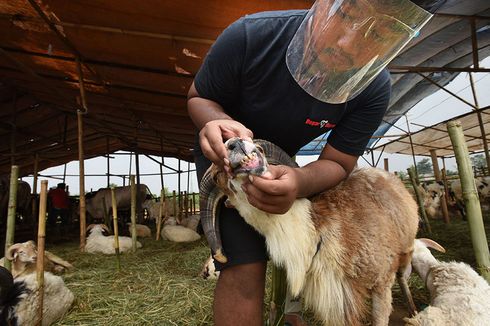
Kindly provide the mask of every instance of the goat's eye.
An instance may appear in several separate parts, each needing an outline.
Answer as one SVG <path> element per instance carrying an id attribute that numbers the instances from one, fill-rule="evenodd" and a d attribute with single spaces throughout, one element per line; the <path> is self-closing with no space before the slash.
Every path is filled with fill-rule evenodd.
<path id="1" fill-rule="evenodd" d="M 232 142 L 228 145 L 228 149 L 230 150 L 234 150 L 236 147 L 236 142 Z"/>

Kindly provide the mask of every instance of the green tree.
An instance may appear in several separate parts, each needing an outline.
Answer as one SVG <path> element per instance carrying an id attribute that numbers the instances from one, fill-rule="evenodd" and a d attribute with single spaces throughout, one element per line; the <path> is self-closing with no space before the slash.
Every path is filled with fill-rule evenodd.
<path id="1" fill-rule="evenodd" d="M 432 164 L 429 158 L 425 158 L 420 161 L 416 163 L 417 171 L 419 175 L 428 174 L 432 174 L 433 172 Z"/>
<path id="2" fill-rule="evenodd" d="M 477 169 L 484 169 L 486 166 L 486 159 L 484 154 L 478 154 L 471 157 L 470 158 L 471 161 L 473 166 Z"/>
<path id="3" fill-rule="evenodd" d="M 407 177 L 407 172 L 405 171 L 397 171 L 398 175 L 401 180 L 405 180 Z"/>

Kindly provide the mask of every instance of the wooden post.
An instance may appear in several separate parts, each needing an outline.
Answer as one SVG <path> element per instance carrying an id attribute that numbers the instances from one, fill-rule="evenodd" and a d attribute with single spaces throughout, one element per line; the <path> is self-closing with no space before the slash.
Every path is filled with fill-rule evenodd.
<path id="1" fill-rule="evenodd" d="M 384 158 L 384 170 L 389 172 L 389 163 L 388 158 Z"/>
<path id="2" fill-rule="evenodd" d="M 178 219 L 177 212 L 177 197 L 175 189 L 173 192 L 172 202 L 173 206 L 173 215 L 176 219 L 176 220 Z"/>
<path id="3" fill-rule="evenodd" d="M 131 223 L 132 245 L 132 251 L 136 253 L 137 245 L 137 241 L 136 220 L 136 196 L 137 194 L 136 189 L 135 176 L 131 174 L 130 178 L 131 200 Z"/>
<path id="4" fill-rule="evenodd" d="M 114 246 L 116 255 L 117 267 L 119 271 L 121 270 L 120 261 L 119 243 L 118 234 L 118 224 L 117 207 L 117 203 L 115 195 L 115 188 L 111 186 L 112 209 L 113 213 L 113 218 L 114 238 Z"/>
<path id="5" fill-rule="evenodd" d="M 196 209 L 196 203 L 195 194 L 193 191 L 192 196 L 192 210 L 193 214 L 196 214 L 197 210 Z"/>
<path id="6" fill-rule="evenodd" d="M 284 325 L 284 305 L 286 297 L 287 285 L 286 273 L 284 269 L 273 265 L 272 268 L 272 291 L 271 296 L 272 300 L 270 306 L 270 321 L 269 325 Z"/>
<path id="7" fill-rule="evenodd" d="M 45 241 L 45 227 L 46 219 L 47 197 L 47 191 L 48 181 L 44 179 L 41 183 L 41 188 L 39 206 L 38 228 L 37 247 L 37 261 L 36 265 L 38 288 L 39 293 L 38 310 L 38 321 L 37 325 L 42 325 L 43 313 L 44 282 L 44 263 Z"/>
<path id="8" fill-rule="evenodd" d="M 184 217 L 187 218 L 188 216 L 188 192 L 186 191 L 184 191 L 183 196 L 183 207 Z"/>
<path id="9" fill-rule="evenodd" d="M 80 251 L 83 252 L 85 251 L 86 239 L 86 205 L 85 194 L 84 171 L 84 159 L 83 136 L 83 113 L 79 110 L 77 111 L 78 131 L 78 144 L 79 156 L 78 154 L 79 162 L 79 199 L 80 219 L 79 223 L 80 227 Z"/>
<path id="10" fill-rule="evenodd" d="M 33 182 L 33 187 L 32 192 L 33 198 L 31 203 L 32 205 L 32 220 L 34 220 L 37 214 L 37 193 L 38 173 L 38 168 L 39 156 L 36 152 L 34 163 Z"/>
<path id="11" fill-rule="evenodd" d="M 135 157 L 136 177 L 136 188 L 138 193 L 139 193 L 140 185 L 141 184 L 140 179 L 140 170 L 139 153 L 137 150 L 135 153 Z M 136 196 L 136 207 L 138 208 L 136 212 L 137 216 L 138 223 L 142 223 L 143 221 L 143 217 L 139 209 L 142 205 L 140 196 Z"/>
<path id="12" fill-rule="evenodd" d="M 415 169 L 413 168 L 408 168 L 407 171 L 409 175 L 414 191 L 419 208 L 419 212 L 423 220 L 426 227 L 427 232 L 432 235 L 430 224 L 427 215 L 425 211 L 423 199 L 421 194 L 420 194 L 418 181 L 417 180 L 415 176 Z"/>
<path id="13" fill-rule="evenodd" d="M 436 182 L 441 183 L 442 179 L 441 174 L 439 168 L 437 154 L 435 149 L 431 149 L 430 152 L 433 167 L 434 175 Z M 443 218 L 445 223 L 449 223 L 449 217 L 447 205 L 446 194 L 444 190 L 444 192 L 440 198 L 442 214 L 443 214 Z"/>
<path id="14" fill-rule="evenodd" d="M 160 235 L 162 222 L 162 218 L 165 213 L 165 192 L 163 188 L 161 191 L 159 210 L 159 214 L 157 217 L 156 241 L 160 239 Z"/>
<path id="15" fill-rule="evenodd" d="M 480 203 L 474 177 L 472 173 L 472 167 L 468 151 L 460 121 L 455 120 L 447 122 L 447 127 L 454 150 L 460 178 L 463 197 L 466 209 L 469 228 L 478 269 L 481 274 L 486 280 L 490 282 L 490 255 L 486 236 L 483 221 Z"/>
<path id="16" fill-rule="evenodd" d="M 9 193 L 8 210 L 6 236 L 4 252 L 4 257 L 5 257 L 9 247 L 13 245 L 14 243 L 15 230 L 16 216 L 17 192 L 18 184 L 18 178 L 19 168 L 16 164 L 11 167 Z M 4 267 L 10 271 L 11 271 L 11 260 L 5 259 L 4 263 Z"/>

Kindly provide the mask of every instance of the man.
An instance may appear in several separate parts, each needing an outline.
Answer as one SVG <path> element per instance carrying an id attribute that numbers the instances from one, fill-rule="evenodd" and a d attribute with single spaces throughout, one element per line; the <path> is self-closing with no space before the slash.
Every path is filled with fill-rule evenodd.
<path id="1" fill-rule="evenodd" d="M 50 209 L 48 215 L 48 224 L 53 228 L 56 224 L 59 215 L 61 219 L 61 224 L 64 229 L 67 226 L 69 217 L 69 205 L 70 207 L 69 197 L 65 189 L 66 186 L 65 183 L 58 183 L 57 188 L 49 190 L 48 194 L 48 198 L 50 203 Z"/>
<path id="2" fill-rule="evenodd" d="M 298 10 L 260 13 L 243 17 L 228 27 L 220 36 L 209 52 L 188 93 L 188 112 L 199 131 L 199 140 L 194 152 L 199 181 L 211 161 L 229 171 L 223 140 L 233 137 L 266 139 L 276 144 L 292 156 L 303 146 L 315 138 L 329 131 L 328 143 L 317 160 L 301 168 L 291 168 L 284 166 L 271 166 L 268 174 L 261 178 L 257 177 L 244 186 L 249 202 L 256 207 L 269 213 L 284 214 L 296 198 L 306 197 L 333 187 L 349 175 L 381 120 L 388 105 L 390 93 L 389 73 L 383 68 L 418 31 L 431 15 L 407 0 L 387 1 L 347 0 L 318 0 L 309 11 Z M 215 325 L 261 325 L 263 317 L 263 302 L 267 256 L 264 239 L 241 218 L 236 211 L 222 206 L 220 212 L 220 223 L 223 246 L 228 258 L 228 264 L 216 264 L 221 273 L 216 287 L 213 307 Z"/>

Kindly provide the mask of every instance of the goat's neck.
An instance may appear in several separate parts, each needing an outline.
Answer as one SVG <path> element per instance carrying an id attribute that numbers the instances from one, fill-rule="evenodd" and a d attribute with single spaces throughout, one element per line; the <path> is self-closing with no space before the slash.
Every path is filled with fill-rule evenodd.
<path id="1" fill-rule="evenodd" d="M 241 184 L 239 180 L 233 180 L 233 187 L 238 190 L 233 195 L 228 198 L 231 203 L 239 212 L 246 222 L 252 226 L 265 237 L 268 250 L 272 261 L 278 266 L 285 267 L 291 291 L 293 295 L 297 295 L 303 286 L 304 278 L 311 264 L 313 257 L 316 252 L 319 239 L 311 219 L 311 202 L 306 199 L 297 199 L 287 213 L 281 215 L 266 213 L 249 204 L 246 195 L 241 189 Z"/>
<path id="2" fill-rule="evenodd" d="M 438 265 L 439 263 L 436 258 L 430 254 L 428 255 L 418 255 L 412 259 L 412 263 L 413 267 L 416 272 L 424 282 L 427 288 L 432 292 L 432 282 L 428 281 L 429 276 L 430 277 L 429 273 L 430 273 L 432 268 Z"/>

